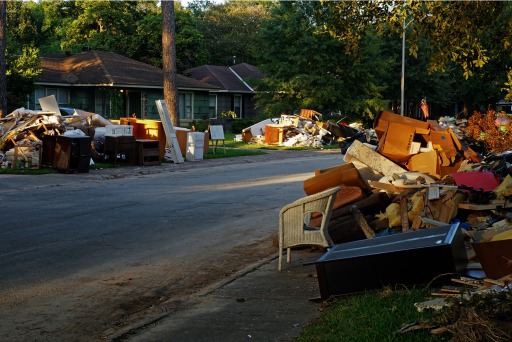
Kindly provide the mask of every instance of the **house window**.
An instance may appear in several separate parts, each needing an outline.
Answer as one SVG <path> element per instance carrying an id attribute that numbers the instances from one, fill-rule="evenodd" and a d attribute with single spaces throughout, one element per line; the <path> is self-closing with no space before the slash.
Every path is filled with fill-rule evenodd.
<path id="1" fill-rule="evenodd" d="M 39 99 L 45 97 L 52 95 L 54 95 L 58 104 L 61 105 L 65 105 L 69 103 L 69 91 L 68 89 L 46 88 L 42 88 L 40 89 L 36 89 L 35 92 L 35 100 L 36 110 L 41 110 L 40 104 L 39 103 Z"/>
<path id="2" fill-rule="evenodd" d="M 194 119 L 192 117 L 192 93 L 179 93 L 178 95 L 179 115 L 180 119 L 190 120 Z"/>
<path id="3" fill-rule="evenodd" d="M 217 95 L 215 94 L 210 94 L 209 97 L 209 118 L 216 118 L 217 116 Z"/>
<path id="4" fill-rule="evenodd" d="M 237 118 L 241 118 L 242 116 L 242 96 L 240 95 L 234 95 L 234 104 L 233 109 L 237 116 Z"/>

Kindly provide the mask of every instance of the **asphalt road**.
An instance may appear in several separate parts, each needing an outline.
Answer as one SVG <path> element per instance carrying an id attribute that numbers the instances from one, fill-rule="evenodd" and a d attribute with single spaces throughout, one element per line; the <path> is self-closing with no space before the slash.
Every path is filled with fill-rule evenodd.
<path id="1" fill-rule="evenodd" d="M 266 155 L 170 164 L 154 167 L 130 167 L 67 175 L 59 174 L 33 176 L 0 175 L 0 202 L 2 206 L 0 224 L 0 341 L 72 340 L 81 341 L 107 340 L 143 318 L 149 307 L 199 291 L 213 282 L 238 271 L 246 266 L 277 251 L 272 249 L 271 238 L 277 231 L 277 214 L 284 205 L 303 196 L 302 181 L 313 175 L 313 171 L 343 163 L 340 151 L 275 151 Z M 179 300 L 175 305 L 164 310 L 179 310 Z"/>

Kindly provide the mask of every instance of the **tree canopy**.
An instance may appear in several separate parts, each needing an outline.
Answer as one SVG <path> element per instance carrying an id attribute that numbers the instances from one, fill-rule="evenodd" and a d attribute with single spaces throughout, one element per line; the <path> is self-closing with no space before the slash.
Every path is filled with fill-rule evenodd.
<path id="1" fill-rule="evenodd" d="M 270 115 L 306 107 L 326 112 L 340 112 L 347 115 L 371 117 L 373 113 L 399 98 L 402 36 L 406 34 L 406 98 L 412 101 L 425 96 L 443 108 L 454 102 L 464 102 L 466 112 L 507 97 L 512 100 L 512 3 L 491 1 L 286 1 L 228 1 L 220 5 L 208 0 L 194 0 L 186 8 L 174 1 L 175 17 L 176 69 L 180 73 L 189 68 L 205 64 L 222 65 L 245 62 L 261 67 L 268 78 L 258 88 L 259 105 Z M 85 47 L 117 53 L 162 68 L 162 11 L 159 1 L 75 1 L 57 0 L 37 1 L 7 1 L 5 40 L 5 64 L 9 92 L 31 91 L 19 83 L 30 84 L 37 75 L 37 59 L 40 54 L 55 52 L 80 52 Z"/>

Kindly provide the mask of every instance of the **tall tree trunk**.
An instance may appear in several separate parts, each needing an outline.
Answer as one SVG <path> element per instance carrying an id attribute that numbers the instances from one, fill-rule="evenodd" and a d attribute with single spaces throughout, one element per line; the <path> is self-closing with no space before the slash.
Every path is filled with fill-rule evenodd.
<path id="1" fill-rule="evenodd" d="M 165 0 L 161 2 L 162 14 L 162 55 L 164 79 L 164 97 L 173 125 L 178 126 L 179 122 L 178 96 L 177 79 L 176 55 L 175 34 L 174 1 Z"/>
<path id="2" fill-rule="evenodd" d="M 6 20 L 7 4 L 6 0 L 0 0 L 0 118 L 7 114 L 7 96 L 6 73 L 6 58 L 5 54 L 6 50 Z"/>

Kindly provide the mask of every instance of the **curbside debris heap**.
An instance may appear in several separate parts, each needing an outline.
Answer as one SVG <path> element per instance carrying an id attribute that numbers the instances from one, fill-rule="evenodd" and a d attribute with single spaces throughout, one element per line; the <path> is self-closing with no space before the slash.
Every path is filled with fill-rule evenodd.
<path id="1" fill-rule="evenodd" d="M 434 302 L 418 303 L 418 310 L 434 307 L 438 309 L 451 305 L 448 299 L 455 296 L 459 301 L 486 293 L 495 308 L 504 307 L 507 314 L 493 316 L 493 324 L 499 323 L 509 328 L 493 332 L 511 338 L 512 256 L 512 144 L 501 146 L 501 151 L 481 153 L 490 132 L 479 132 L 480 139 L 475 139 L 470 135 L 485 127 L 479 123 L 496 119 L 496 113 L 490 113 L 477 119 L 457 120 L 451 118 L 423 121 L 401 116 L 390 112 L 380 112 L 375 119 L 373 127 L 378 138 L 375 145 L 355 139 L 346 150 L 343 157 L 344 164 L 325 170 L 316 170 L 303 184 L 305 194 L 309 196 L 334 187 L 340 187 L 335 199 L 326 232 L 333 242 L 326 252 L 315 263 L 321 299 L 361 292 L 386 286 L 407 286 L 425 284 L 442 286 L 431 294 L 438 298 Z M 496 120 L 497 130 L 503 133 L 500 143 L 509 138 L 507 133 L 511 128 L 510 120 Z M 438 327 L 416 323 L 401 332 L 422 328 L 431 328 L 433 333 L 452 331 L 449 326 Z M 312 215 L 307 227 L 321 227 L 322 216 Z M 462 287 L 471 282 L 470 289 L 451 286 L 445 282 L 454 282 Z"/>

